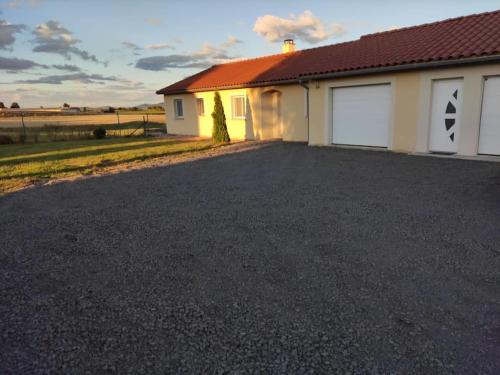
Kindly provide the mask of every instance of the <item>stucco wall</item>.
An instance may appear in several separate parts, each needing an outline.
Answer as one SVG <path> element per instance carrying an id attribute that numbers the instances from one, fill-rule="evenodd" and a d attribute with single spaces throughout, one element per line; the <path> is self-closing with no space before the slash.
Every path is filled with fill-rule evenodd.
<path id="1" fill-rule="evenodd" d="M 261 101 L 262 95 L 267 92 L 277 92 L 281 100 L 279 123 L 272 137 L 277 137 L 287 141 L 307 141 L 307 119 L 305 115 L 304 89 L 298 85 L 282 85 L 276 86 L 229 90 L 219 90 L 226 115 L 228 131 L 232 140 L 252 139 L 264 139 L 269 133 L 263 132 L 262 125 L 262 105 Z M 196 135 L 210 138 L 212 131 L 212 119 L 211 114 L 214 107 L 214 91 L 164 96 L 166 112 L 168 132 L 174 134 Z M 246 95 L 246 119 L 234 119 L 232 115 L 231 98 L 235 95 Z M 174 99 L 184 99 L 184 119 L 176 119 L 174 110 Z M 204 98 L 205 116 L 197 116 L 196 98 Z"/>
<path id="2" fill-rule="evenodd" d="M 167 120 L 167 126 L 168 132 L 172 134 L 193 135 L 204 137 L 211 137 L 212 133 L 212 119 L 211 115 L 214 107 L 214 92 L 199 92 L 199 93 L 165 96 L 165 104 Z M 246 95 L 246 89 L 241 89 L 237 90 L 232 90 L 220 91 L 227 121 L 227 126 L 231 139 L 238 140 L 245 139 L 247 131 L 246 126 L 246 121 L 243 119 L 233 119 L 231 111 L 231 97 L 237 95 Z M 176 119 L 174 109 L 174 99 L 182 99 L 183 103 L 184 115 L 183 119 Z M 199 117 L 197 113 L 196 100 L 197 98 L 204 98 L 205 114 Z"/>
<path id="3" fill-rule="evenodd" d="M 397 151 L 414 151 L 418 120 L 417 117 L 420 81 L 418 71 L 406 73 L 375 75 L 355 77 L 338 78 L 334 80 L 313 81 L 309 84 L 310 88 L 310 132 L 309 145 L 328 145 L 332 143 L 332 107 L 333 103 L 332 92 L 334 88 L 366 85 L 387 84 L 391 85 L 393 100 L 390 129 L 389 149 Z"/>

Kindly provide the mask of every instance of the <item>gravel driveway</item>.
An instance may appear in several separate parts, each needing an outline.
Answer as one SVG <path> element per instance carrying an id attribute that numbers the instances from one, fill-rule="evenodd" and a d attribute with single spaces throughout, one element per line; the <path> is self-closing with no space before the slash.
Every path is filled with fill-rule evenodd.
<path id="1" fill-rule="evenodd" d="M 300 144 L 274 143 L 260 149 L 175 165 L 34 188 L 0 198 L 0 373 L 47 372 L 189 373 L 237 372 L 296 373 L 498 373 L 500 369 L 500 163 L 493 163 L 411 156 L 382 152 L 310 147 Z"/>

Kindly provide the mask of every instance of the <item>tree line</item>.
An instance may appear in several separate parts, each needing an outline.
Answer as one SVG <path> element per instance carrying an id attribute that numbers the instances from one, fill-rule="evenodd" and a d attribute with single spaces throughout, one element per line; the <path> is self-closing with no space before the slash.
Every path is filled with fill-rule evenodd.
<path id="1" fill-rule="evenodd" d="M 19 104 L 16 102 L 12 102 L 11 106 L 9 107 L 12 109 L 16 109 L 20 108 Z M 0 102 L 0 109 L 5 109 L 6 107 L 4 103 L 2 102 Z"/>

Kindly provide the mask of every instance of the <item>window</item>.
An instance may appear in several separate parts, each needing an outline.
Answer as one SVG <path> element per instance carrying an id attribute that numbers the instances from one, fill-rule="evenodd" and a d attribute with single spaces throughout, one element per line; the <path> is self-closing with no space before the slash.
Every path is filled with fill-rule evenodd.
<path id="1" fill-rule="evenodd" d="M 237 119 L 245 119 L 246 115 L 245 98 L 244 96 L 233 96 L 232 99 L 232 118 Z"/>
<path id="2" fill-rule="evenodd" d="M 197 98 L 196 101 L 197 108 L 197 112 L 198 116 L 203 116 L 205 115 L 204 100 L 203 98 Z"/>
<path id="3" fill-rule="evenodd" d="M 183 100 L 181 99 L 174 99 L 173 104 L 174 102 L 174 106 L 175 118 L 180 119 L 184 118 L 183 113 Z"/>

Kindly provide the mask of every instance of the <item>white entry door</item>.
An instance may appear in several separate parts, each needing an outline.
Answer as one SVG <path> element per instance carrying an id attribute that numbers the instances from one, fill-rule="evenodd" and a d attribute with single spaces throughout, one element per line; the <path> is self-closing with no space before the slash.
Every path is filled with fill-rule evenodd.
<path id="1" fill-rule="evenodd" d="M 449 80 L 441 80 L 433 82 L 432 97 L 432 106 L 429 145 L 429 150 L 432 152 L 457 153 L 458 149 L 459 134 L 461 119 L 461 113 L 463 90 L 463 79 L 451 79 Z"/>
<path id="2" fill-rule="evenodd" d="M 483 98 L 478 153 L 481 154 L 500 155 L 500 77 L 490 77 L 485 80 Z"/>
<path id="3" fill-rule="evenodd" d="M 392 98 L 391 86 L 388 83 L 383 85 L 377 85 L 350 87 L 333 89 L 333 111 L 332 115 L 333 123 L 333 143 L 338 144 L 367 146 L 388 147 L 391 118 Z"/>

